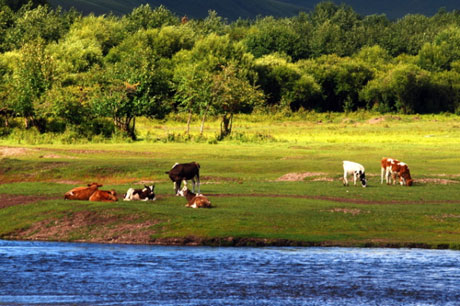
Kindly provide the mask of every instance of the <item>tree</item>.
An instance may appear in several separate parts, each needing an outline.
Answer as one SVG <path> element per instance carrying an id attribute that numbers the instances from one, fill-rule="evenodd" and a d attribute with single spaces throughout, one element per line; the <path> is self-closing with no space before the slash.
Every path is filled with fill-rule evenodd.
<path id="1" fill-rule="evenodd" d="M 179 25 L 179 18 L 166 8 L 162 5 L 154 9 L 153 10 L 149 4 L 145 4 L 135 8 L 134 8 L 132 12 L 124 17 L 123 20 L 126 24 L 126 28 L 130 33 L 134 33 L 140 30 L 144 30 L 154 28 L 159 28 L 163 26 L 170 25 Z"/>
<path id="2" fill-rule="evenodd" d="M 188 113 L 188 116 L 186 133 L 189 134 L 191 121 L 193 113 L 197 113 L 202 117 L 200 131 L 200 135 L 202 135 L 204 130 L 204 125 L 207 115 L 210 110 L 211 90 L 211 74 L 205 70 L 199 69 L 199 65 L 196 63 L 187 63 L 184 65 L 177 65 L 174 74 L 175 94 L 174 98 L 179 104 L 179 108 Z"/>
<path id="3" fill-rule="evenodd" d="M 457 25 L 456 27 L 450 27 L 442 31 L 437 35 L 432 43 L 427 43 L 423 46 L 418 55 L 418 65 L 427 70 L 434 71 L 451 70 L 451 63 L 457 60 L 460 60 L 460 29 Z"/>
<path id="4" fill-rule="evenodd" d="M 250 112 L 254 106 L 262 103 L 263 99 L 263 94 L 256 86 L 252 85 L 243 77 L 239 74 L 241 73 L 236 66 L 232 64 L 228 66 L 223 66 L 221 71 L 214 75 L 211 91 L 212 104 L 218 114 L 222 115 L 221 128 L 219 139 L 222 139 L 230 134 L 232 130 L 234 113 L 243 112 Z"/>
<path id="5" fill-rule="evenodd" d="M 112 49 L 110 53 L 106 58 L 104 69 L 96 68 L 93 81 L 94 93 L 93 108 L 98 115 L 112 117 L 115 125 L 133 139 L 136 139 L 135 126 L 136 117 L 141 116 L 152 118 L 162 118 L 168 110 L 168 105 L 165 101 L 169 100 L 170 89 L 168 80 L 172 77 L 169 60 L 162 58 L 156 54 L 149 35 L 153 30 L 140 31 L 133 36 L 129 37 L 118 46 Z"/>
<path id="6" fill-rule="evenodd" d="M 258 73 L 258 83 L 264 91 L 267 105 L 281 105 L 289 107 L 294 110 L 298 110 L 301 107 L 312 109 L 316 108 L 316 101 L 319 97 L 321 91 L 320 87 L 311 75 L 302 72 L 298 65 L 290 62 L 289 58 L 281 56 L 278 54 L 272 54 L 263 57 L 256 60 L 255 65 L 255 69 Z"/>
<path id="7" fill-rule="evenodd" d="M 253 58 L 251 54 L 246 53 L 242 44 L 231 41 L 229 35 L 219 36 L 215 34 L 211 34 L 196 41 L 192 49 L 188 50 L 182 50 L 174 55 L 173 60 L 175 64 L 175 77 L 174 77 L 176 93 L 175 97 L 180 109 L 188 113 L 190 119 L 191 113 L 197 113 L 202 117 L 201 126 L 201 134 L 203 131 L 204 123 L 208 114 L 215 111 L 211 90 L 215 75 L 221 73 L 222 68 L 231 64 L 238 66 L 239 73 L 238 75 L 246 80 L 255 81 L 256 76 L 252 68 L 253 62 Z"/>
<path id="8" fill-rule="evenodd" d="M 35 119 L 37 115 L 45 115 L 49 108 L 46 100 L 44 99 L 46 91 L 51 87 L 54 80 L 54 61 L 45 51 L 45 47 L 43 41 L 39 40 L 31 43 L 25 44 L 18 53 L 18 61 L 13 68 L 14 72 L 12 76 L 13 89 L 9 98 L 11 102 L 11 108 L 19 115 L 25 118 L 25 126 L 28 128 L 37 123 Z"/>
<path id="9" fill-rule="evenodd" d="M 9 50 L 21 47 L 25 43 L 39 39 L 42 39 L 46 43 L 53 41 L 56 42 L 68 31 L 69 24 L 65 16 L 60 9 L 53 10 L 48 6 L 44 6 L 40 5 L 32 10 L 30 5 L 26 5 L 17 13 L 17 17 L 13 25 L 10 26 L 6 32 L 5 41 Z"/>

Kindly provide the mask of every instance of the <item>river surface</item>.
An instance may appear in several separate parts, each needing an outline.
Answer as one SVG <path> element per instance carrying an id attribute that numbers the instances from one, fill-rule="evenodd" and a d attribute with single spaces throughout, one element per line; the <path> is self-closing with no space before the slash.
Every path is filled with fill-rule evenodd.
<path id="1" fill-rule="evenodd" d="M 225 248 L 203 247 L 176 247 L 67 243 L 0 241 L 0 305 L 211 305 L 460 305 L 460 252 L 447 250 L 334 248 Z"/>

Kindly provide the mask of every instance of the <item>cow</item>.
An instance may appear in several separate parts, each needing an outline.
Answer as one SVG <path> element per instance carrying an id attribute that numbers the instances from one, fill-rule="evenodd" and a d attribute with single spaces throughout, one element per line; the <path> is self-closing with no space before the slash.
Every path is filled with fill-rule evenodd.
<path id="1" fill-rule="evenodd" d="M 190 163 L 186 163 L 180 164 L 178 163 L 174 164 L 170 171 L 165 172 L 170 178 L 174 185 L 173 187 L 177 197 L 179 194 L 179 190 L 181 186 L 182 181 L 184 181 L 184 185 L 187 186 L 187 180 L 192 180 L 193 184 L 193 192 L 195 192 L 195 178 L 198 190 L 198 193 L 200 193 L 200 181 L 199 177 L 200 165 L 194 161 Z"/>
<path id="2" fill-rule="evenodd" d="M 399 171 L 400 183 L 401 185 L 412 186 L 413 184 L 413 179 L 411 178 L 410 171 L 407 165 L 407 164 L 401 162 L 400 165 Z"/>
<path id="3" fill-rule="evenodd" d="M 115 190 L 106 191 L 104 190 L 97 190 L 90 196 L 89 201 L 109 202 L 113 202 L 118 201 L 117 195 L 115 191 Z"/>
<path id="4" fill-rule="evenodd" d="M 354 162 L 348 161 L 343 161 L 344 177 L 343 181 L 345 186 L 348 186 L 348 182 L 347 177 L 349 174 L 353 174 L 353 178 L 354 184 L 355 186 L 358 176 L 360 180 L 363 188 L 367 186 L 367 181 L 365 177 L 365 171 L 364 167 L 360 164 Z"/>
<path id="5" fill-rule="evenodd" d="M 69 191 L 64 195 L 64 199 L 73 200 L 89 200 L 89 199 L 94 192 L 98 190 L 99 187 L 102 187 L 102 185 L 94 182 L 95 183 L 88 184 L 87 187 L 78 187 L 74 188 Z"/>
<path id="6" fill-rule="evenodd" d="M 187 186 L 184 186 L 182 190 L 180 192 L 179 190 L 179 195 L 185 197 L 187 201 L 186 207 L 199 208 L 211 208 L 211 203 L 207 197 L 201 194 L 196 194 L 188 190 Z"/>
<path id="7" fill-rule="evenodd" d="M 390 158 L 385 158 L 384 156 L 381 161 L 381 184 L 383 184 L 383 178 L 385 175 L 385 180 L 387 184 L 391 184 L 392 179 L 393 177 L 393 182 L 396 178 L 396 173 L 392 172 L 394 167 L 396 172 L 399 162 L 398 160 Z"/>
<path id="8" fill-rule="evenodd" d="M 155 201 L 156 199 L 155 195 L 154 190 L 155 185 L 147 186 L 145 184 L 143 189 L 139 189 L 129 188 L 127 192 L 124 196 L 124 201 L 139 200 L 146 201 L 150 200 Z"/>
<path id="9" fill-rule="evenodd" d="M 383 173 L 385 172 L 386 183 L 390 185 L 392 181 L 394 185 L 399 176 L 399 181 L 401 185 L 412 186 L 413 182 L 412 178 L 411 178 L 409 169 L 406 163 L 398 161 L 399 160 L 388 158 L 382 158 L 381 163 L 381 183 L 383 183 Z"/>

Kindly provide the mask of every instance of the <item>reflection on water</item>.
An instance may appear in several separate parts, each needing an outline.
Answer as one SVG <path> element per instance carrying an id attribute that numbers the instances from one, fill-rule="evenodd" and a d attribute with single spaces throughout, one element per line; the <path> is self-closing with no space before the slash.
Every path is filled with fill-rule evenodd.
<path id="1" fill-rule="evenodd" d="M 143 246 L 0 241 L 0 305 L 61 304 L 88 305 L 320 305 L 460 305 L 460 252 L 444 250 L 328 248 L 232 248 Z"/>

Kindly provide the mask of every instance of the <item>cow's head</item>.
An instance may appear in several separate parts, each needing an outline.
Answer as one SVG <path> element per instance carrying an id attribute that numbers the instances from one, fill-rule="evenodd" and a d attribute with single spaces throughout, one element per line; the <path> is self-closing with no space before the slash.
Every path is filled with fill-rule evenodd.
<path id="1" fill-rule="evenodd" d="M 145 189 L 143 190 L 144 192 L 147 191 L 147 198 L 150 200 L 155 201 L 156 199 L 155 195 L 154 190 L 155 185 L 148 186 L 144 185 Z"/>
<path id="2" fill-rule="evenodd" d="M 366 187 L 367 185 L 367 181 L 365 177 L 365 172 L 364 172 L 360 170 L 359 173 L 359 178 L 361 182 L 362 186 L 362 187 Z"/>
<path id="3" fill-rule="evenodd" d="M 185 186 L 177 193 L 180 197 L 181 196 L 185 197 L 188 192 L 188 190 L 187 186 Z"/>
<path id="4" fill-rule="evenodd" d="M 408 186 L 412 186 L 413 184 L 413 180 L 411 179 L 410 179 L 406 180 L 407 187 Z"/>
<path id="5" fill-rule="evenodd" d="M 88 187 L 96 188 L 101 187 L 104 185 L 94 182 L 90 184 L 87 184 Z"/>

